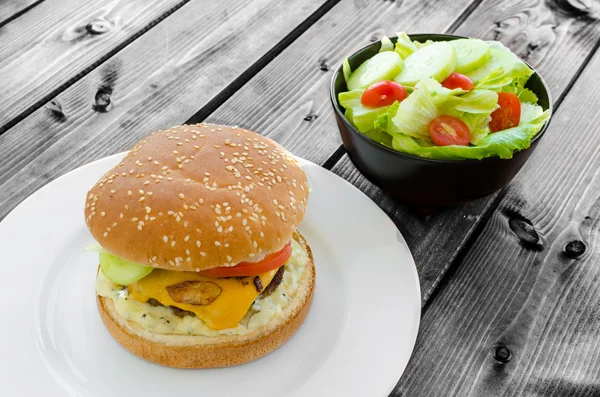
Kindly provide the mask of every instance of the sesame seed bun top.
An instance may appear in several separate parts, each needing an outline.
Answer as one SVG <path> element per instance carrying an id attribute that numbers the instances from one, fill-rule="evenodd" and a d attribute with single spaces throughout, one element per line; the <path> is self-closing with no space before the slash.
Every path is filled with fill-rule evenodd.
<path id="1" fill-rule="evenodd" d="M 136 144 L 121 163 L 104 175 L 88 193 L 85 208 L 86 223 L 95 239 L 108 251 L 132 262 L 164 269 L 184 271 L 196 271 L 223 266 L 233 266 L 242 261 L 257 261 L 266 254 L 280 250 L 291 238 L 294 231 L 303 218 L 308 200 L 308 187 L 305 173 L 298 165 L 296 159 L 278 144 L 256 133 L 236 127 L 206 124 L 178 126 L 154 133 Z"/>

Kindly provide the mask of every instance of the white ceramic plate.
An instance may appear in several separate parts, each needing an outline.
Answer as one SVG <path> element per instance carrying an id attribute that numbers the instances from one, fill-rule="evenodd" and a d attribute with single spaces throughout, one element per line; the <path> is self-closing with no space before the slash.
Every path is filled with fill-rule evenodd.
<path id="1" fill-rule="evenodd" d="M 8 396 L 80 396 L 84 397 L 133 396 L 206 396 L 215 397 L 241 395 L 245 397 L 322 396 L 387 396 L 399 379 L 409 359 L 416 339 L 420 317 L 420 290 L 414 262 L 403 238 L 389 218 L 367 197 L 341 178 L 312 163 L 302 160 L 312 191 L 306 216 L 299 229 L 312 247 L 317 270 L 317 280 L 313 306 L 301 328 L 284 346 L 263 358 L 237 367 L 203 370 L 172 369 L 147 362 L 127 352 L 106 331 L 96 310 L 94 284 L 98 256 L 81 249 L 93 241 L 84 223 L 83 206 L 87 190 L 108 170 L 123 158 L 120 154 L 89 164 L 54 181 L 30 196 L 0 223 L 0 281 L 0 394 Z"/>

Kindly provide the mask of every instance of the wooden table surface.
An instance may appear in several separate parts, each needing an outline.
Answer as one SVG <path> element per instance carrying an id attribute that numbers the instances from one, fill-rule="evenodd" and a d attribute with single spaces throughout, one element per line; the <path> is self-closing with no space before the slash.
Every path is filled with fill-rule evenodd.
<path id="1" fill-rule="evenodd" d="M 125 150 L 146 133 L 177 124 L 204 121 L 239 125 L 259 132 L 283 144 L 287 149 L 340 175 L 371 197 L 394 221 L 409 244 L 419 270 L 422 293 L 422 324 L 412 359 L 391 396 L 600 396 L 600 161 L 600 91 L 597 84 L 600 67 L 600 0 L 341 0 L 280 1 L 276 0 L 1 0 L 0 7 L 0 220 L 31 193 L 59 176 L 86 163 Z M 499 40 L 538 69 L 550 86 L 555 105 L 552 124 L 534 154 L 509 187 L 496 194 L 467 204 L 426 214 L 390 199 L 357 172 L 342 148 L 328 98 L 328 88 L 333 69 L 355 49 L 399 30 L 410 32 L 443 32 Z"/>

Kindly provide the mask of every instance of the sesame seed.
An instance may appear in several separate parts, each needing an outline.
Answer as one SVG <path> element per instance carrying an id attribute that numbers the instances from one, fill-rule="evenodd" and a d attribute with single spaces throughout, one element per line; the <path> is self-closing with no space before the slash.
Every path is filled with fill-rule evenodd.
<path id="1" fill-rule="evenodd" d="M 174 247 L 176 244 L 177 243 L 173 240 L 171 243 L 171 247 Z"/>
<path id="2" fill-rule="evenodd" d="M 221 243 L 218 241 L 216 241 L 214 242 L 215 246 L 221 246 Z"/>
<path id="3" fill-rule="evenodd" d="M 108 235 L 108 232 L 106 232 L 102 235 L 105 237 L 109 236 Z"/>
<path id="4" fill-rule="evenodd" d="M 200 272 L 200 268 L 196 268 L 195 270 L 196 272 Z"/>
<path id="5" fill-rule="evenodd" d="M 198 239 L 196 242 L 196 245 L 199 249 L 201 247 L 201 243 Z"/>
<path id="6" fill-rule="evenodd" d="M 163 236 L 163 240 L 166 244 L 168 241 L 168 237 L 167 236 Z"/>
<path id="7" fill-rule="evenodd" d="M 183 193 L 180 193 L 179 196 L 181 199 L 185 199 L 183 198 L 185 197 Z"/>
<path id="8" fill-rule="evenodd" d="M 200 252 L 200 255 L 204 257 L 205 255 L 206 257 L 206 253 L 204 252 Z"/>
<path id="9" fill-rule="evenodd" d="M 103 217 L 107 214 L 104 212 L 105 211 L 101 212 L 101 216 L 103 216 Z"/>
<path id="10" fill-rule="evenodd" d="M 187 241 L 185 242 L 189 241 L 190 236 L 188 235 L 187 234 L 184 238 L 184 241 Z"/>
<path id="11" fill-rule="evenodd" d="M 129 197 L 130 196 L 132 196 L 132 192 L 130 189 L 128 192 Z"/>

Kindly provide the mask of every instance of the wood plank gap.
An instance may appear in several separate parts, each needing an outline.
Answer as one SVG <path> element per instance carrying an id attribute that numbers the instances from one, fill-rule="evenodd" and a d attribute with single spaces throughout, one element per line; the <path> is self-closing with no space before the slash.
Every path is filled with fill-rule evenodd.
<path id="1" fill-rule="evenodd" d="M 335 165 L 338 161 L 340 161 L 346 152 L 346 151 L 343 145 L 340 145 L 340 147 L 323 163 L 322 167 L 328 170 L 331 170 Z"/>
<path id="2" fill-rule="evenodd" d="M 556 100 L 553 107 L 554 114 L 558 109 L 563 101 L 569 93 L 577 80 L 578 80 L 580 76 L 600 47 L 600 39 L 596 41 L 596 42 L 590 53 L 586 57 L 583 62 L 577 70 L 573 77 L 572 77 L 562 93 Z"/>
<path id="3" fill-rule="evenodd" d="M 424 315 L 429 307 L 431 302 L 433 302 L 438 292 L 444 288 L 444 287 L 453 276 L 464 259 L 476 242 L 505 196 L 510 186 L 510 184 L 502 189 L 496 196 L 491 204 L 486 208 L 477 225 L 467 237 L 466 241 L 454 257 L 439 281 L 434 288 L 424 292 L 429 295 L 422 307 L 421 313 Z"/>
<path id="4" fill-rule="evenodd" d="M 465 9 L 455 20 L 446 30 L 446 33 L 453 34 L 463 23 L 474 11 L 484 0 L 475 0 L 467 6 Z"/>
<path id="5" fill-rule="evenodd" d="M 6 19 L 2 21 L 0 21 L 0 28 L 1 28 L 10 22 L 21 16 L 36 6 L 40 4 L 46 0 L 39 0 L 35 2 L 26 7 L 12 15 Z"/>
<path id="6" fill-rule="evenodd" d="M 25 110 L 2 126 L 0 126 L 0 135 L 1 135 L 41 107 L 53 98 L 87 75 L 97 67 L 116 54 L 147 32 L 191 0 L 183 0 L 157 18 L 149 22 L 146 26 L 103 56 L 98 59 L 82 71 L 34 103 Z"/>
<path id="7" fill-rule="evenodd" d="M 185 122 L 187 124 L 193 124 L 202 122 L 212 113 L 232 96 L 258 73 L 307 30 L 341 0 L 329 0 L 320 7 L 286 36 L 270 50 L 247 69 L 239 76 Z"/>

